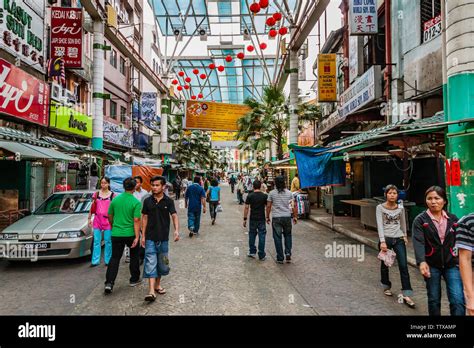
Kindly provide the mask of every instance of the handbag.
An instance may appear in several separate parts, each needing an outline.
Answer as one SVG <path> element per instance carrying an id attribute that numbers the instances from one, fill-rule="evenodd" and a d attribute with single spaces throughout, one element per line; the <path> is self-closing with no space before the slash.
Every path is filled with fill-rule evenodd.
<path id="1" fill-rule="evenodd" d="M 94 193 L 93 198 L 93 202 L 91 206 L 91 214 L 95 214 L 97 209 L 97 199 L 99 192 L 95 192 L 97 193 Z"/>
<path id="2" fill-rule="evenodd" d="M 216 208 L 216 212 L 223 212 L 223 209 L 221 204 L 219 204 Z"/>
<path id="3" fill-rule="evenodd" d="M 387 249 L 387 251 L 386 252 L 382 251 L 380 251 L 377 257 L 380 260 L 384 262 L 384 263 L 387 267 L 391 267 L 393 265 L 396 258 L 396 253 L 391 249 Z"/>

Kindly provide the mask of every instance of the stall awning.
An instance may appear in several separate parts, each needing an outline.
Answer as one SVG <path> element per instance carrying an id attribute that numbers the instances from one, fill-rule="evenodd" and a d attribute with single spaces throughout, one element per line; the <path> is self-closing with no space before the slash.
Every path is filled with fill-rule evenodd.
<path id="1" fill-rule="evenodd" d="M 50 148 L 42 147 L 24 143 L 20 143 L 8 141 L 0 141 L 0 148 L 5 149 L 5 150 L 14 154 L 19 153 L 22 159 L 52 159 L 68 161 L 79 161 L 76 158 L 60 152 Z"/>

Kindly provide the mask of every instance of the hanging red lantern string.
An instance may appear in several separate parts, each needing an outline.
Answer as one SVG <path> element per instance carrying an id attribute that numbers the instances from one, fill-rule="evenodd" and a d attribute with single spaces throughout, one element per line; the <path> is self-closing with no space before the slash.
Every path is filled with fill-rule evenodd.
<path id="1" fill-rule="evenodd" d="M 178 91 L 182 91 L 183 87 L 179 85 L 178 84 L 177 89 Z"/>
<path id="2" fill-rule="evenodd" d="M 186 84 L 185 86 L 184 84 L 184 89 L 188 90 L 190 87 L 190 86 Z"/>
<path id="3" fill-rule="evenodd" d="M 231 63 L 233 59 L 232 56 L 228 55 L 225 57 L 226 62 L 230 63 L 230 61 Z"/>
<path id="4" fill-rule="evenodd" d="M 276 24 L 276 20 L 272 17 L 268 17 L 270 18 L 267 18 L 266 22 L 267 26 L 271 27 L 275 25 Z"/>
<path id="5" fill-rule="evenodd" d="M 271 29 L 269 32 L 269 36 L 272 38 L 274 38 L 278 35 L 278 31 L 274 29 Z"/>
<path id="6" fill-rule="evenodd" d="M 204 97 L 202 93 L 199 93 L 198 96 L 199 99 L 202 99 Z"/>
<path id="7" fill-rule="evenodd" d="M 191 78 L 190 77 L 186 77 L 185 80 L 185 82 L 190 83 L 191 82 Z"/>
<path id="8" fill-rule="evenodd" d="M 244 60 L 245 54 L 243 52 L 239 52 L 237 55 L 237 58 L 242 60 L 243 58 Z"/>
<path id="9" fill-rule="evenodd" d="M 261 50 L 265 50 L 267 48 L 267 44 L 263 42 L 261 43 L 260 44 L 260 48 Z"/>
<path id="10" fill-rule="evenodd" d="M 276 13 L 274 13 L 273 16 L 272 16 L 275 21 L 280 21 L 282 18 L 282 14 L 278 12 Z"/>
<path id="11" fill-rule="evenodd" d="M 193 73 L 196 75 L 199 74 L 199 70 L 197 69 L 193 69 Z"/>
<path id="12" fill-rule="evenodd" d="M 182 71 L 181 71 L 177 74 L 181 77 L 182 77 L 186 74 Z"/>
<path id="13" fill-rule="evenodd" d="M 209 67 L 209 69 L 213 70 L 217 67 L 216 66 L 214 63 L 210 63 L 208 67 Z"/>
<path id="14" fill-rule="evenodd" d="M 217 69 L 219 72 L 223 72 L 225 70 L 224 66 L 221 65 L 217 67 Z"/>
<path id="15" fill-rule="evenodd" d="M 260 7 L 259 3 L 252 3 L 249 8 L 252 13 L 256 14 L 260 11 L 261 7 Z"/>
<path id="16" fill-rule="evenodd" d="M 283 36 L 287 34 L 288 33 L 288 29 L 285 27 L 281 27 L 279 30 L 279 34 Z"/>
<path id="17" fill-rule="evenodd" d="M 200 75 L 200 77 L 202 80 L 206 79 L 207 75 L 203 73 L 203 74 Z"/>
<path id="18" fill-rule="evenodd" d="M 254 49 L 255 48 L 251 45 L 249 45 L 248 47 L 247 45 L 247 50 L 248 52 L 252 52 Z"/>
<path id="19" fill-rule="evenodd" d="M 260 8 L 263 9 L 267 8 L 269 5 L 269 0 L 260 0 L 259 3 Z"/>
<path id="20" fill-rule="evenodd" d="M 178 83 L 178 80 L 174 79 L 173 81 L 172 79 L 172 84 L 175 85 L 179 84 Z"/>
<path id="21" fill-rule="evenodd" d="M 192 100 L 196 100 L 196 96 L 194 95 L 192 95 L 191 98 Z"/>

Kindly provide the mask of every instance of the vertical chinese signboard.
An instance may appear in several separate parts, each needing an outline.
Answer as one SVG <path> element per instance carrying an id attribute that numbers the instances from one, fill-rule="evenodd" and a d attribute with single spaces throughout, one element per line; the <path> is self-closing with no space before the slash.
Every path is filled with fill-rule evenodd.
<path id="1" fill-rule="evenodd" d="M 350 0 L 349 16 L 350 26 L 350 35 L 366 35 L 377 34 L 378 30 L 377 4 L 377 0 Z"/>
<path id="2" fill-rule="evenodd" d="M 44 35 L 44 0 L 36 0 L 28 4 L 22 0 L 4 0 L 0 2 L 0 12 L 1 16 L 0 23 L 0 49 L 5 50 L 16 57 L 20 59 L 28 65 L 43 73 L 45 68 Z"/>
<path id="3" fill-rule="evenodd" d="M 319 54 L 318 57 L 318 102 L 337 102 L 337 90 L 336 86 L 337 82 L 336 69 L 336 54 Z"/>
<path id="4" fill-rule="evenodd" d="M 65 68 L 71 68 L 78 69 L 82 68 L 82 53 L 83 31 L 82 27 L 83 19 L 83 10 L 79 8 L 72 8 L 52 7 L 51 10 L 51 58 L 54 59 L 60 57 L 64 58 Z"/>

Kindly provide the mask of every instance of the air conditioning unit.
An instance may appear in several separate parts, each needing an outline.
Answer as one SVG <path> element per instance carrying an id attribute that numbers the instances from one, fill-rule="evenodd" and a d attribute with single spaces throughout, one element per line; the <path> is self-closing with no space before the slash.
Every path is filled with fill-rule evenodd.
<path id="1" fill-rule="evenodd" d="M 67 105 L 71 106 L 76 104 L 76 97 L 75 93 L 72 92 L 67 89 L 63 89 L 63 94 L 62 102 L 66 105 Z"/>
<path id="2" fill-rule="evenodd" d="M 182 41 L 181 29 L 175 29 L 173 32 L 174 35 L 176 40 L 178 41 Z"/>
<path id="3" fill-rule="evenodd" d="M 57 101 L 57 102 L 61 102 L 62 100 L 62 86 L 58 84 L 54 83 L 52 83 L 51 88 L 51 99 Z"/>

